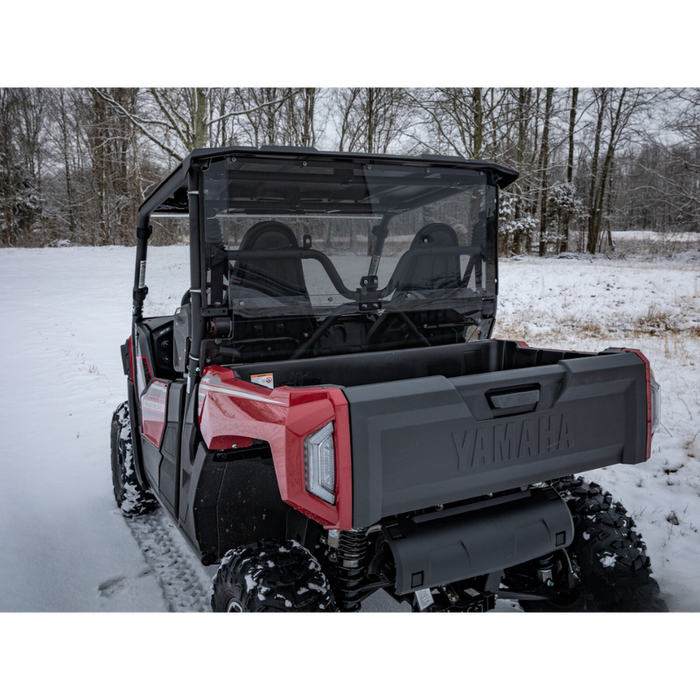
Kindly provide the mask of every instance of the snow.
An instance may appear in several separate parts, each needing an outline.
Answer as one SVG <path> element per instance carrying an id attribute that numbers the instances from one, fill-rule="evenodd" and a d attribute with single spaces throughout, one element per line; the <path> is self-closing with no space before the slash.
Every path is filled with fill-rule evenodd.
<path id="1" fill-rule="evenodd" d="M 605 568 L 613 568 L 617 559 L 617 555 L 606 555 L 600 559 L 601 565 Z"/>
<path id="2" fill-rule="evenodd" d="M 213 567 L 204 569 L 163 512 L 130 521 L 121 516 L 112 495 L 109 454 L 109 429 L 113 409 L 126 398 L 119 347 L 129 335 L 134 249 L 60 247 L 48 249 L 0 249 L 0 305 L 3 323 L 0 465 L 0 611 L 153 611 L 206 610 Z M 565 259 L 502 259 L 499 265 L 500 289 L 496 336 L 525 341 L 534 346 L 596 351 L 615 345 L 640 348 L 650 360 L 662 393 L 662 423 L 654 440 L 651 459 L 643 465 L 616 465 L 587 474 L 625 504 L 646 541 L 655 574 L 671 611 L 700 611 L 700 361 L 700 255 L 688 251 L 658 259 L 628 255 L 623 259 L 571 255 Z M 147 276 L 149 313 L 172 313 L 188 286 L 188 248 L 151 248 Z M 406 611 L 380 591 L 363 606 L 368 611 Z M 358 257 L 347 265 L 365 272 L 366 258 Z M 516 611 L 518 606 L 499 600 L 497 611 Z"/>

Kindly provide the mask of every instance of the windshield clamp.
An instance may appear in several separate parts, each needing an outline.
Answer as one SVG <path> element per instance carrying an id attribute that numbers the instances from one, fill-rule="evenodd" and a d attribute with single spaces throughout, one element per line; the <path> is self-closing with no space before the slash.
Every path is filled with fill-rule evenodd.
<path id="1" fill-rule="evenodd" d="M 361 278 L 361 285 L 360 289 L 364 292 L 364 291 L 371 292 L 376 292 L 378 288 L 378 275 L 368 275 Z"/>
<path id="2" fill-rule="evenodd" d="M 378 278 L 375 274 L 361 277 L 361 285 L 357 290 L 358 294 L 359 308 L 360 311 L 378 311 L 383 307 L 378 289 Z"/>

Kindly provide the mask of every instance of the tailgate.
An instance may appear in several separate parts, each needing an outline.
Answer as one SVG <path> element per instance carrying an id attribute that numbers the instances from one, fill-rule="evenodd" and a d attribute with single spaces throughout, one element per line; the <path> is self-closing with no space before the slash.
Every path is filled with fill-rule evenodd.
<path id="1" fill-rule="evenodd" d="M 436 376 L 344 388 L 350 410 L 353 464 L 353 526 L 370 526 L 384 517 L 501 491 L 621 462 L 634 464 L 646 460 L 647 424 L 646 368 L 642 359 L 633 353 L 619 352 L 561 361 L 554 365 L 451 378 Z"/>

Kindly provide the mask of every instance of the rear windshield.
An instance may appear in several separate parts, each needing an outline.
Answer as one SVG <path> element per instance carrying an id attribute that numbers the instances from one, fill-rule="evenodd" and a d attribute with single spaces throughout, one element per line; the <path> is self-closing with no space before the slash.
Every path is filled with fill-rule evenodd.
<path id="1" fill-rule="evenodd" d="M 314 319 L 313 327 L 331 315 L 341 317 L 365 313 L 409 313 L 412 320 L 417 312 L 439 310 L 478 316 L 482 297 L 495 294 L 495 233 L 496 193 L 483 172 L 465 169 L 336 162 L 242 158 L 215 160 L 204 173 L 205 261 L 207 278 L 205 306 L 230 309 L 234 319 L 270 319 L 294 316 Z"/>

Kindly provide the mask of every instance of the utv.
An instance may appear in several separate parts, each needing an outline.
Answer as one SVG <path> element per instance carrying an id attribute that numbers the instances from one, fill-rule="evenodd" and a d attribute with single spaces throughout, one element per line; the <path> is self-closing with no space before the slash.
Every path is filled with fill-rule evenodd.
<path id="1" fill-rule="evenodd" d="M 658 418 L 658 387 L 642 352 L 621 347 L 593 353 L 531 348 L 523 342 L 490 339 L 497 311 L 498 196 L 519 174 L 498 164 L 431 155 L 415 157 L 320 152 L 312 148 L 231 148 L 194 150 L 145 200 L 139 209 L 132 332 L 122 349 L 129 399 L 116 410 L 112 425 L 112 470 L 117 504 L 130 517 L 163 506 L 205 565 L 220 564 L 213 585 L 213 611 L 354 611 L 379 588 L 418 611 L 488 611 L 499 597 L 515 600 L 526 610 L 663 610 L 644 545 L 625 509 L 598 486 L 571 475 L 608 465 L 646 461 Z M 191 282 L 173 315 L 144 318 L 147 251 L 153 215 L 188 217 Z"/>

